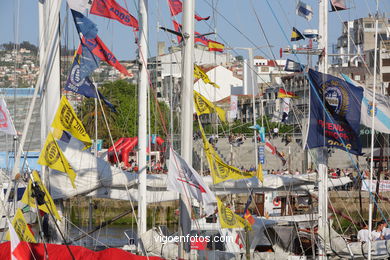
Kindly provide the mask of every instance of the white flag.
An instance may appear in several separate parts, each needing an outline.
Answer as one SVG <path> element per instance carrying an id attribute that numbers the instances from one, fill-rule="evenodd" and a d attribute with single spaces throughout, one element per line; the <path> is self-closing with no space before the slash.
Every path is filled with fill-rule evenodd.
<path id="1" fill-rule="evenodd" d="M 204 182 L 199 174 L 179 155 L 170 147 L 170 156 L 168 168 L 168 173 L 167 186 L 168 190 L 175 191 L 184 194 L 186 194 L 202 203 L 206 214 L 210 215 L 214 213 L 215 209 L 216 198 L 209 188 Z"/>
<path id="2" fill-rule="evenodd" d="M 16 136 L 17 134 L 9 112 L 6 105 L 4 98 L 1 98 L 0 103 L 0 131 L 4 132 L 7 134 Z"/>
<path id="3" fill-rule="evenodd" d="M 70 9 L 72 9 L 81 13 L 84 13 L 86 9 L 90 9 L 92 2 L 91 0 L 67 0 L 68 5 Z"/>
<path id="4" fill-rule="evenodd" d="M 299 1 L 296 8 L 296 14 L 300 16 L 305 18 L 306 20 L 310 21 L 312 18 L 313 14 L 313 10 L 311 6 L 300 1 Z"/>
<path id="5" fill-rule="evenodd" d="M 9 229 L 10 237 L 10 250 L 11 260 L 17 260 L 17 259 L 13 254 L 13 253 L 19 244 L 20 242 L 20 240 L 13 226 L 8 219 L 7 221 Z"/>
<path id="6" fill-rule="evenodd" d="M 230 98 L 230 109 L 229 114 L 231 119 L 235 119 L 237 117 L 238 103 L 238 96 L 236 95 L 231 95 Z"/>
<path id="7" fill-rule="evenodd" d="M 351 79 L 346 75 L 342 74 L 343 78 L 349 83 L 357 87 L 364 87 L 363 98 L 361 104 L 361 113 L 360 122 L 361 124 L 371 128 L 372 124 L 372 113 L 374 113 L 375 126 L 375 130 L 384 133 L 390 134 L 390 97 L 386 96 L 376 93 L 375 100 L 375 108 L 373 108 L 373 91 L 367 88 L 355 81 Z"/>

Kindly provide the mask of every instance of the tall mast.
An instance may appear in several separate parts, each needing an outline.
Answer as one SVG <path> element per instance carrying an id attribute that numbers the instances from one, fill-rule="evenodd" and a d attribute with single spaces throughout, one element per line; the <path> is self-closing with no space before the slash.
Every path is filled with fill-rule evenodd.
<path id="1" fill-rule="evenodd" d="M 184 42 L 183 49 L 182 80 L 182 84 L 181 111 L 181 154 L 184 159 L 190 165 L 192 165 L 193 133 L 193 78 L 194 64 L 193 60 L 194 52 L 194 14 L 195 0 L 186 0 L 183 4 L 183 19 L 182 17 Z M 191 207 L 190 198 L 182 195 L 180 197 L 180 235 L 186 236 L 191 230 Z M 185 259 L 189 259 L 190 248 L 189 241 L 185 241 L 179 248 L 179 258 Z"/>
<path id="2" fill-rule="evenodd" d="M 319 255 L 319 259 L 326 259 L 327 226 L 328 208 L 328 188 L 327 186 L 328 182 L 327 153 L 327 149 L 324 147 L 318 149 L 318 179 L 319 183 L 318 187 L 318 232 L 320 236 Z M 322 57 L 319 61 L 318 65 L 319 71 L 326 74 L 328 71 L 328 7 L 327 0 L 319 0 L 319 32 L 318 47 L 322 52 Z M 325 110 L 324 115 L 325 117 Z"/>
<path id="3" fill-rule="evenodd" d="M 373 207 L 373 203 L 372 184 L 374 171 L 373 166 L 374 163 L 373 158 L 374 154 L 375 128 L 375 113 L 372 113 L 371 138 L 371 154 L 370 167 L 369 190 L 369 225 L 368 229 L 369 233 L 368 250 L 368 260 L 371 260 L 372 238 L 372 233 Z M 373 88 L 372 107 L 375 108 L 376 104 L 376 94 L 377 72 L 377 56 L 378 34 L 378 28 L 379 4 L 379 0 L 376 0 L 376 8 L 377 14 L 376 12 L 375 29 L 375 38 L 374 61 L 374 69 Z M 379 183 L 379 177 L 377 181 Z"/>
<path id="4" fill-rule="evenodd" d="M 147 0 L 139 0 L 139 19 L 140 23 L 139 40 L 139 69 L 138 92 L 138 162 L 139 174 L 138 197 L 138 237 L 145 233 L 147 228 L 147 208 L 146 193 L 147 169 L 146 150 L 148 141 L 147 138 L 147 89 L 149 86 L 148 82 L 147 69 L 148 50 L 147 47 L 148 33 Z"/>

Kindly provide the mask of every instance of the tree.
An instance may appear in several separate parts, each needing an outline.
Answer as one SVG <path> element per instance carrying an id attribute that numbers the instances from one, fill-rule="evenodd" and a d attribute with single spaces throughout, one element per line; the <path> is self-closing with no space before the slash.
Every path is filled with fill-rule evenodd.
<path id="1" fill-rule="evenodd" d="M 132 137 L 137 136 L 138 130 L 138 107 L 137 86 L 131 84 L 123 80 L 117 80 L 119 81 L 104 83 L 99 89 L 101 92 L 109 101 L 115 105 L 117 112 L 112 112 L 102 101 L 104 108 L 104 112 L 106 116 L 112 137 L 114 142 L 121 137 Z M 163 125 L 169 125 L 169 107 L 163 102 L 157 102 L 159 108 L 161 112 L 162 118 L 157 108 L 156 101 L 152 94 L 150 103 L 151 113 L 151 127 L 150 127 L 153 134 L 157 134 L 164 138 L 166 137 L 163 129 Z M 79 111 L 79 115 L 87 131 L 93 140 L 95 135 L 95 106 L 94 99 L 85 98 L 83 101 Z M 112 145 L 109 136 L 108 130 L 99 105 L 98 114 L 98 138 L 104 140 L 103 143 L 104 147 L 108 147 Z"/>

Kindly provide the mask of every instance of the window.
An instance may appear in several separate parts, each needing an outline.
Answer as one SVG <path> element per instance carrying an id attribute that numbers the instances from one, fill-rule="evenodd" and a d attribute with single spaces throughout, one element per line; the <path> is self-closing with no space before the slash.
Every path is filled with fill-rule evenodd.
<path id="1" fill-rule="evenodd" d="M 267 67 L 261 67 L 261 72 L 269 72 L 269 68 Z"/>
<path id="2" fill-rule="evenodd" d="M 354 75 L 354 80 L 359 81 L 361 80 L 361 76 L 359 75 Z"/>
<path id="3" fill-rule="evenodd" d="M 390 82 L 390 73 L 384 73 L 382 75 L 384 83 L 385 82 Z"/>
<path id="4" fill-rule="evenodd" d="M 373 28 L 373 23 L 365 23 L 364 26 L 364 28 Z"/>
<path id="5" fill-rule="evenodd" d="M 382 59 L 382 66 L 390 66 L 390 58 L 386 59 Z"/>

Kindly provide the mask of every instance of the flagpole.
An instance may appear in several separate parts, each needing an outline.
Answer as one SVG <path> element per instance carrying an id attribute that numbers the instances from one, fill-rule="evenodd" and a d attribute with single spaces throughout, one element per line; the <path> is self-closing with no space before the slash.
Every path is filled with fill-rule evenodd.
<path id="1" fill-rule="evenodd" d="M 147 88 L 149 87 L 147 73 L 148 49 L 147 50 L 148 33 L 147 0 L 139 0 L 139 20 L 140 24 L 139 33 L 139 69 L 138 92 L 138 161 L 139 175 L 138 198 L 138 230 L 137 228 L 138 238 L 147 231 L 147 207 L 146 194 L 147 190 L 146 186 L 147 176 L 147 162 L 146 158 L 147 140 Z M 139 246 L 138 250 L 142 249 L 140 239 L 138 245 Z"/>
<path id="2" fill-rule="evenodd" d="M 183 40 L 184 38 L 182 53 L 183 58 L 182 71 L 182 88 L 183 94 L 181 98 L 181 154 L 185 161 L 190 165 L 192 165 L 193 133 L 193 88 L 194 66 L 193 56 L 194 50 L 194 14 L 195 0 L 188 0 L 183 3 Z M 187 196 L 180 195 L 180 226 L 179 235 L 186 236 L 191 232 L 191 207 L 190 198 Z M 189 259 L 190 253 L 190 246 L 189 241 L 180 244 L 179 249 L 179 258 L 184 259 Z"/>
<path id="3" fill-rule="evenodd" d="M 370 165 L 369 188 L 369 217 L 368 230 L 369 234 L 368 249 L 368 260 L 371 260 L 372 238 L 372 232 L 373 210 L 373 201 L 372 186 L 374 170 L 373 168 L 374 160 L 373 162 L 374 153 L 375 131 L 375 115 L 374 111 L 376 106 L 376 90 L 377 74 L 376 70 L 377 66 L 377 56 L 378 34 L 378 27 L 379 5 L 379 0 L 376 0 L 376 8 L 377 14 L 376 12 L 375 29 L 375 38 L 374 61 L 374 69 L 373 88 L 372 107 L 373 107 L 371 128 L 371 154 Z M 379 177 L 377 181 L 379 181 Z"/>
<path id="4" fill-rule="evenodd" d="M 326 259 L 327 226 L 328 208 L 328 173 L 327 162 L 328 158 L 326 146 L 318 149 L 317 159 L 318 161 L 318 233 L 320 237 L 319 242 L 319 259 L 321 260 Z M 323 57 L 319 59 L 318 68 L 322 73 L 327 74 L 328 70 L 328 7 L 327 0 L 320 0 L 319 5 L 319 31 L 318 48 L 323 50 Z"/>

